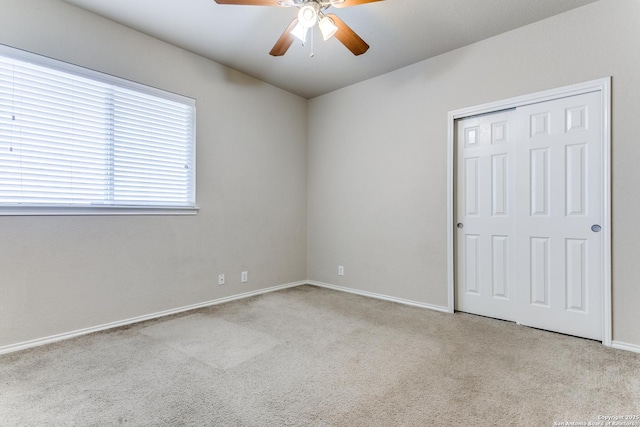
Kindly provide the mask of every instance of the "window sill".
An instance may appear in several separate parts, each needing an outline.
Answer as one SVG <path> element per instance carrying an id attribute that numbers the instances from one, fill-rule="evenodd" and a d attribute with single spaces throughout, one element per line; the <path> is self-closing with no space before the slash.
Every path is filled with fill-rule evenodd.
<path id="1" fill-rule="evenodd" d="M 131 215 L 135 216 L 144 215 L 196 215 L 199 211 L 199 207 L 188 208 L 178 207 L 104 207 L 71 207 L 49 206 L 25 206 L 15 207 L 0 207 L 0 216 L 98 216 Z"/>

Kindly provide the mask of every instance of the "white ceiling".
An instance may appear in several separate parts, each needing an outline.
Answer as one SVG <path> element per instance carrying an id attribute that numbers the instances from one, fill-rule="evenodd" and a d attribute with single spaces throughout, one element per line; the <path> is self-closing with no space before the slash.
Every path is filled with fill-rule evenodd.
<path id="1" fill-rule="evenodd" d="M 297 13 L 296 8 L 253 6 L 219 5 L 212 0 L 64 0 L 70 3 L 152 36 L 188 50 L 304 97 L 311 98 L 528 24 L 595 1 L 591 0 L 388 0 L 346 8 L 327 10 L 337 15 L 363 38 L 371 47 L 365 54 L 356 57 L 334 38 L 324 42 L 316 29 L 314 57 L 309 58 L 310 48 L 295 42 L 284 57 L 271 57 L 268 52 Z"/>

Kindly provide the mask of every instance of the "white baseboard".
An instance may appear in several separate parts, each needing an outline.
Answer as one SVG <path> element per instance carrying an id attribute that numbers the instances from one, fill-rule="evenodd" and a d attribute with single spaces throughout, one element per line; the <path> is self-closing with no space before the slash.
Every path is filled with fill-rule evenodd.
<path id="1" fill-rule="evenodd" d="M 640 353 L 640 345 L 632 344 L 627 343 L 613 340 L 610 347 L 614 348 L 629 351 L 637 353 Z"/>
<path id="2" fill-rule="evenodd" d="M 216 305 L 236 300 L 247 298 L 258 295 L 307 284 L 309 281 L 300 281 L 244 293 L 209 301 L 163 311 L 105 324 L 50 336 L 46 337 L 0 347 L 0 355 L 27 349 L 52 343 L 96 332 L 128 325 L 165 316 Z"/>
<path id="3" fill-rule="evenodd" d="M 441 312 L 450 313 L 449 307 L 444 306 L 434 305 L 385 295 L 340 286 L 314 281 L 307 281 L 306 283 L 316 286 L 330 289 L 354 294 L 368 297 L 402 304 L 412 306 L 433 310 Z"/>
<path id="4" fill-rule="evenodd" d="M 305 280 L 271 287 L 195 304 L 114 322 L 50 336 L 0 347 L 0 355 L 14 352 L 65 340 L 92 333 L 171 315 L 224 303 L 307 284 L 320 287 L 363 296 L 441 312 L 450 313 L 449 307 L 424 303 L 345 287 L 321 282 Z M 640 353 L 640 345 L 626 343 L 618 341 L 613 341 L 610 347 L 637 353 Z"/>

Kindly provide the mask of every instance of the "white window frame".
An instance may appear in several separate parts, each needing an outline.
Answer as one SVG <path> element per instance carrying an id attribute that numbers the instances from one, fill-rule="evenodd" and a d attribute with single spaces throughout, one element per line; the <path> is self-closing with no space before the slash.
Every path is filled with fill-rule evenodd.
<path id="1" fill-rule="evenodd" d="M 0 55 L 10 58 L 93 80 L 173 101 L 187 105 L 192 108 L 191 139 L 192 153 L 192 162 L 189 166 L 192 172 L 193 179 L 191 188 L 192 194 L 193 206 L 155 206 L 133 205 L 129 206 L 73 205 L 6 205 L 0 206 L 0 216 L 37 216 L 82 215 L 194 215 L 198 213 L 199 209 L 196 203 L 196 105 L 195 99 L 131 81 L 79 66 L 0 44 Z"/>

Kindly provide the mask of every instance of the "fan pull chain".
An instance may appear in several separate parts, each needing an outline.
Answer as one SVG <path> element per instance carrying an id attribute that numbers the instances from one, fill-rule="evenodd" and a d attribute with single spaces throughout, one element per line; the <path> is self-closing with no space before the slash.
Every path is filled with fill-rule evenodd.
<path id="1" fill-rule="evenodd" d="M 310 33 L 310 53 L 309 57 L 312 58 L 315 56 L 314 49 L 314 27 L 312 27 Z"/>

